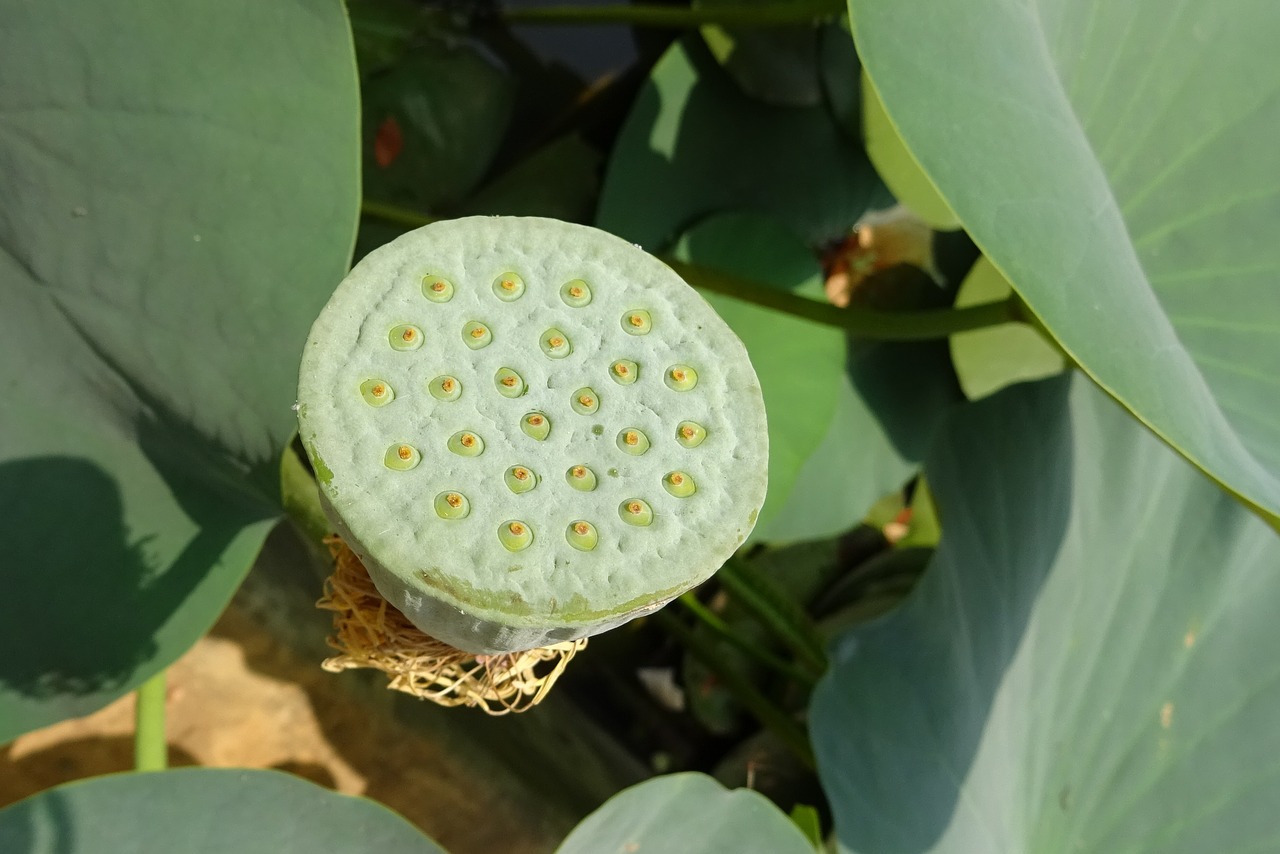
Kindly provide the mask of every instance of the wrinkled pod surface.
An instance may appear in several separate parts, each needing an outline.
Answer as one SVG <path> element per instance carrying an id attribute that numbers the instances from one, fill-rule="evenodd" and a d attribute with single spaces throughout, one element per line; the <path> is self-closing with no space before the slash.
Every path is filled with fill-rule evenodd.
<path id="1" fill-rule="evenodd" d="M 332 524 L 363 561 L 380 592 L 424 632 L 465 651 L 487 654 L 523 650 L 599 633 L 656 608 L 710 576 L 751 532 L 766 491 L 767 431 L 759 383 L 741 342 L 700 296 L 664 264 L 631 244 L 593 228 L 537 218 L 475 217 L 433 224 L 409 233 L 365 257 L 342 282 L 314 324 L 302 358 L 298 396 L 299 424 Z"/>

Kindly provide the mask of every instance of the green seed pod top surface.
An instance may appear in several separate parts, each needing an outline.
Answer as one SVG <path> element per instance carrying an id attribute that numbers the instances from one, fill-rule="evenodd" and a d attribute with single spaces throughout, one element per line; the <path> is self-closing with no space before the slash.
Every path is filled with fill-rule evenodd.
<path id="1" fill-rule="evenodd" d="M 740 341 L 700 296 L 664 264 L 629 243 L 592 228 L 537 218 L 475 217 L 426 225 L 369 254 L 343 281 L 315 323 L 303 355 L 298 394 L 300 433 L 315 465 L 332 522 L 366 565 L 382 594 L 428 634 L 477 654 L 520 650 L 601 632 L 660 606 L 712 574 L 750 533 L 766 493 L 767 429 L 758 380 Z M 516 491 L 508 483 L 513 465 L 553 474 L 581 465 L 601 474 L 593 490 L 577 489 L 562 476 L 546 477 L 534 490 Z M 621 360 L 638 366 L 635 382 L 611 384 L 606 404 L 576 404 Z M 422 345 L 409 351 L 390 346 L 391 331 L 408 325 L 421 332 Z M 696 371 L 696 387 L 676 391 L 663 378 L 675 364 Z M 388 448 L 401 443 L 422 456 L 408 469 L 387 465 Z M 443 303 L 424 297 L 424 275 L 449 281 L 453 295 Z M 366 383 L 373 376 L 395 390 L 393 401 L 370 406 Z M 573 344 L 564 358 L 547 358 L 545 334 L 551 329 Z M 483 323 L 491 343 L 476 350 L 459 333 L 468 323 Z M 696 492 L 680 498 L 664 480 L 674 470 L 697 484 Z M 705 440 L 694 445 L 676 440 L 682 421 L 705 427 Z M 630 430 L 650 443 L 642 454 L 625 452 L 616 438 Z M 590 289 L 590 303 L 569 305 L 562 293 L 571 281 Z M 505 277 L 522 283 L 519 299 L 500 299 L 493 283 Z M 432 384 L 441 377 L 452 378 L 467 393 L 443 400 Z M 647 334 L 635 335 L 618 320 L 642 310 Z M 531 435 L 525 419 L 542 414 L 550 431 L 542 438 Z M 467 512 L 453 512 L 438 496 L 465 495 Z M 650 514 L 621 518 L 619 507 L 638 500 Z M 459 434 L 473 434 L 482 453 L 461 453 Z M 523 393 L 511 398 L 501 380 L 515 375 Z"/>

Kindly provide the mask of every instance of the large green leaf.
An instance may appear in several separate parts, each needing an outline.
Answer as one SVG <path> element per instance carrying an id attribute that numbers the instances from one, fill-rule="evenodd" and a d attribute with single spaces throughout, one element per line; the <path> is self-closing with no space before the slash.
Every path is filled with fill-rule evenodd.
<path id="1" fill-rule="evenodd" d="M 231 769 L 181 769 L 157 773 L 113 775 L 75 782 L 47 790 L 0 811 L 0 851 L 28 854 L 288 854 L 391 852 L 407 854 L 445 854 L 443 850 L 397 814 L 373 801 L 334 793 L 291 775 L 270 771 Z"/>
<path id="2" fill-rule="evenodd" d="M 1013 387 L 959 412 L 925 465 L 945 523 L 936 557 L 909 601 L 889 618 L 842 636 L 833 649 L 833 665 L 813 696 L 812 720 L 815 749 L 843 848 L 861 852 L 1183 852 L 1274 851 L 1280 826 L 1273 807 L 1280 798 L 1280 675 L 1273 652 L 1280 643 L 1280 539 L 1083 379 L 1064 377 Z"/>
<path id="3" fill-rule="evenodd" d="M 698 773 L 682 773 L 655 778 L 622 791 L 581 822 L 557 850 L 556 854 L 601 854 L 605 852 L 679 852 L 683 854 L 719 854 L 723 852 L 768 852 L 772 854 L 813 854 L 813 848 L 801 831 L 779 810 L 761 794 L 747 789 L 727 790 L 712 778 Z"/>
<path id="4" fill-rule="evenodd" d="M 892 203 L 861 150 L 850 144 L 824 107 L 786 108 L 767 106 L 742 93 L 697 40 L 674 43 L 654 68 L 648 84 L 642 89 L 621 132 L 609 164 L 598 211 L 597 226 L 658 252 L 697 220 L 714 211 L 746 209 L 774 215 L 813 245 L 844 236 L 868 208 Z"/>
<path id="5" fill-rule="evenodd" d="M 891 117 L 912 153 L 973 237 L 1085 371 L 1174 447 L 1276 523 L 1280 513 L 1280 422 L 1273 409 L 1280 390 L 1280 244 L 1272 233 L 1280 208 L 1274 144 L 1280 129 L 1280 64 L 1274 61 L 1280 18 L 1271 0 L 1085 2 L 1081 0 L 1033 0 L 1015 5 L 999 0 L 941 4 L 927 0 L 849 0 L 859 51 Z"/>
<path id="6" fill-rule="evenodd" d="M 349 31 L 337 0 L 207 3 L 185 0 L 158 8 L 126 3 L 43 3 L 6 0 L 0 6 L 0 253 L 0 360 L 0 534 L 4 542 L 0 647 L 19 651 L 0 664 L 0 743 L 27 729 L 101 706 L 173 660 L 210 626 L 247 569 L 278 510 L 278 458 L 291 433 L 296 366 L 308 325 L 347 266 L 357 205 L 357 95 Z"/>

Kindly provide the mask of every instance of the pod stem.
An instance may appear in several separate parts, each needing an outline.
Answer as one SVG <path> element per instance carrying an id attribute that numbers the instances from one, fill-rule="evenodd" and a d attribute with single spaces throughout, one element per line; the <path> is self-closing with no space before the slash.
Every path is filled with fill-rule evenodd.
<path id="1" fill-rule="evenodd" d="M 837 0 L 794 0 L 749 6 L 713 6 L 693 8 L 661 5 L 623 4 L 608 6 L 567 5 L 503 9 L 500 16 L 509 24 L 544 24 L 567 25 L 617 24 L 664 28 L 693 28 L 711 24 L 744 27 L 761 27 L 806 23 L 833 18 L 848 13 L 846 4 Z"/>
<path id="2" fill-rule="evenodd" d="M 838 328 L 861 339 L 876 341 L 917 341 L 944 338 L 957 333 L 1010 323 L 1027 322 L 1017 296 L 962 308 L 901 311 L 882 311 L 859 308 L 843 308 L 792 294 L 712 268 L 680 261 L 663 255 L 662 260 L 691 285 L 818 323 Z M 363 214 L 410 228 L 417 228 L 439 220 L 419 212 L 365 199 L 360 207 Z"/>
<path id="3" fill-rule="evenodd" d="M 715 635 L 754 659 L 758 663 L 773 670 L 810 690 L 817 684 L 814 675 L 797 668 L 783 659 L 761 648 L 759 644 L 733 630 L 733 628 L 698 600 L 691 590 L 680 596 L 679 601 L 687 609 Z"/>
<path id="4" fill-rule="evenodd" d="M 135 771 L 160 771 L 167 767 L 166 711 L 166 670 L 161 670 L 141 685 L 136 692 L 135 725 Z"/>
<path id="5" fill-rule="evenodd" d="M 721 568 L 716 577 L 733 598 L 793 651 L 804 666 L 815 673 L 822 674 L 827 665 L 824 645 L 816 629 L 799 607 L 771 588 L 767 580 L 747 564 L 732 558 Z"/>
<path id="6" fill-rule="evenodd" d="M 817 767 L 805 728 L 795 719 L 773 703 L 753 685 L 751 680 L 741 673 L 726 666 L 717 644 L 685 625 L 681 620 L 665 610 L 654 613 L 654 618 L 687 649 L 690 654 L 716 673 L 724 685 L 752 716 L 780 739 L 808 769 Z"/>

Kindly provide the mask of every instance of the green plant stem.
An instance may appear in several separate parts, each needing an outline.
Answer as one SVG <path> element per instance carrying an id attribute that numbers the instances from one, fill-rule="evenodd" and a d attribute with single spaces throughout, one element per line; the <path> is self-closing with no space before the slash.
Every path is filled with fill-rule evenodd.
<path id="1" fill-rule="evenodd" d="M 429 216 L 413 210 L 369 200 L 362 200 L 360 210 L 362 214 L 370 216 L 412 228 L 418 228 L 436 222 L 438 218 Z"/>
<path id="2" fill-rule="evenodd" d="M 914 341 L 944 338 L 956 333 L 1014 322 L 1024 322 L 1016 295 L 1006 299 L 955 309 L 912 311 L 880 311 L 856 308 L 842 308 L 791 294 L 710 268 L 665 257 L 661 259 L 692 285 L 846 331 L 850 334 L 868 340 L 897 341 Z M 361 213 L 414 228 L 438 221 L 415 211 L 366 200 L 361 205 Z"/>
<path id="3" fill-rule="evenodd" d="M 1015 300 L 1010 298 L 960 308 L 911 311 L 881 311 L 859 308 L 843 308 L 798 296 L 699 265 L 663 258 L 664 262 L 694 286 L 823 324 L 840 328 L 852 335 L 868 340 L 907 341 L 943 338 L 961 332 L 1020 321 Z"/>
<path id="4" fill-rule="evenodd" d="M 138 687 L 136 694 L 135 729 L 135 770 L 140 771 L 153 771 L 164 770 L 167 765 L 167 745 L 165 721 L 166 685 L 166 671 L 162 670 Z"/>
<path id="5" fill-rule="evenodd" d="M 735 601 L 746 609 L 768 629 L 793 650 L 803 665 L 819 675 L 825 671 L 827 662 L 823 644 L 815 629 L 799 615 L 772 596 L 752 579 L 750 570 L 736 560 L 729 560 L 715 576 L 723 587 L 734 597 Z"/>
<path id="6" fill-rule="evenodd" d="M 796 720 L 770 701 L 745 676 L 726 666 L 715 644 L 694 631 L 669 612 L 659 611 L 654 616 L 692 655 L 713 671 L 738 701 L 764 726 L 771 731 L 810 769 L 816 766 L 806 731 Z"/>
<path id="7" fill-rule="evenodd" d="M 691 591 L 679 596 L 680 603 L 687 609 L 713 633 L 728 643 L 737 648 L 761 664 L 811 690 L 817 684 L 814 676 L 795 667 L 783 659 L 761 648 L 758 644 L 734 631 L 726 622 L 700 602 Z"/>
<path id="8" fill-rule="evenodd" d="M 743 27 L 759 27 L 805 23 L 833 18 L 847 13 L 847 4 L 834 0 L 795 0 L 797 1 L 745 6 L 724 6 L 688 7 L 653 5 L 628 5 L 600 6 L 570 5 L 503 9 L 500 16 L 509 24 L 544 24 L 567 25 L 616 24 L 669 28 L 693 28 L 709 24 Z"/>

